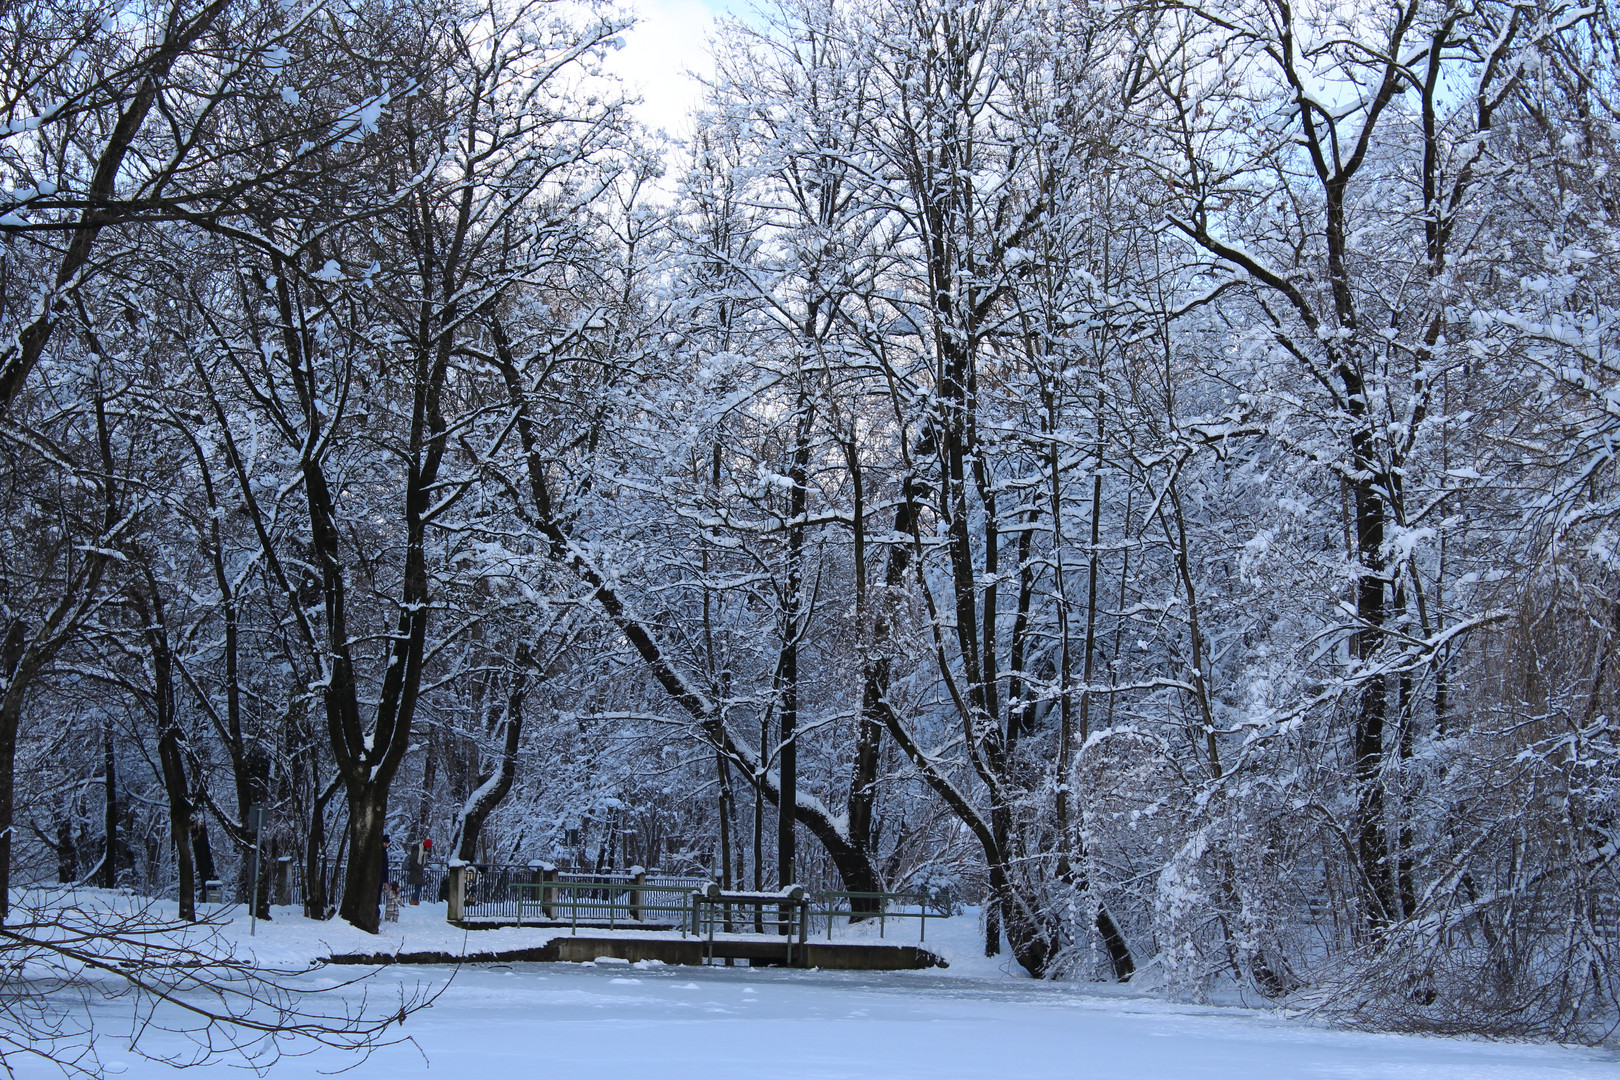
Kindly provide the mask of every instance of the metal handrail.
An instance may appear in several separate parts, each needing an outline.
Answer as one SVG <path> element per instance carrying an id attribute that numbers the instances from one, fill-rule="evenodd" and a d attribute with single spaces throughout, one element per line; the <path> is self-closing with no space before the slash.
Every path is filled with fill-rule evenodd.
<path id="1" fill-rule="evenodd" d="M 735 921 L 764 923 L 765 908 L 780 905 L 799 909 L 793 916 L 782 910 L 767 920 L 776 934 L 805 935 L 812 917 L 826 918 L 828 941 L 833 939 L 836 919 L 842 915 L 848 922 L 875 917 L 881 938 L 885 936 L 887 919 L 918 918 L 920 941 L 925 941 L 930 898 L 929 894 L 847 890 L 825 890 L 810 894 L 794 889 L 777 892 L 723 891 L 712 881 L 697 889 L 677 879 L 651 881 L 631 875 L 593 875 L 588 880 L 565 880 L 559 877 L 503 884 L 514 895 L 517 926 L 525 925 L 525 908 L 539 907 L 537 922 L 560 922 L 560 909 L 567 908 L 570 933 L 576 932 L 582 918 L 599 927 L 604 915 L 608 930 L 643 924 L 645 916 L 667 916 L 683 933 L 711 937 L 719 927 L 729 934 Z M 759 918 L 732 914 L 737 907 L 757 909 Z M 855 911 L 858 901 L 871 901 L 875 911 Z"/>
<path id="2" fill-rule="evenodd" d="M 778 907 L 775 922 L 786 946 L 785 961 L 789 967 L 793 966 L 795 942 L 794 928 L 796 922 L 798 944 L 802 956 L 808 933 L 810 912 L 813 902 L 799 885 L 773 892 L 725 891 L 717 884 L 710 883 L 706 890 L 691 892 L 693 934 L 704 938 L 703 927 L 707 926 L 707 943 L 704 950 L 706 960 L 712 962 L 716 922 L 721 920 L 728 929 L 732 922 L 732 906 L 755 907 L 762 918 L 765 907 Z M 756 924 L 763 920 L 756 917 Z M 723 913 L 716 912 L 723 907 Z"/>
<path id="3" fill-rule="evenodd" d="M 869 917 L 875 914 L 879 920 L 880 938 L 886 936 L 886 918 L 919 918 L 919 941 L 925 941 L 929 896 L 925 893 L 898 893 L 855 891 L 837 891 L 829 890 L 816 893 L 812 899 L 819 901 L 827 901 L 827 906 L 816 913 L 826 916 L 828 941 L 832 939 L 835 916 L 846 915 L 852 920 L 857 915 Z M 877 912 L 856 912 L 852 903 L 847 910 L 840 910 L 835 902 L 839 899 L 868 899 L 877 901 Z M 918 911 L 889 911 L 888 904 L 891 900 L 916 903 Z"/>
<path id="4" fill-rule="evenodd" d="M 569 907 L 571 932 L 577 930 L 580 908 L 584 908 L 588 915 L 607 912 L 610 929 L 616 928 L 616 914 L 623 912 L 631 916 L 631 921 L 641 921 L 638 916 L 644 913 L 676 914 L 684 936 L 690 910 L 689 895 L 693 892 L 689 886 L 641 882 L 616 883 L 556 881 L 513 882 L 508 887 L 520 893 L 533 891 L 538 894 L 534 900 L 527 900 L 520 895 L 517 906 L 518 925 L 522 926 L 524 902 L 539 904 L 544 917 L 548 911 Z M 613 895 L 619 893 L 642 894 L 673 894 L 682 896 L 682 902 L 678 905 L 632 901 L 618 902 Z M 586 896 L 582 898 L 580 893 L 607 892 L 607 897 Z M 555 898 L 548 898 L 548 893 L 557 894 Z"/>
<path id="5" fill-rule="evenodd" d="M 690 888 L 700 888 L 707 884 L 710 878 L 687 875 L 670 875 L 646 873 L 639 875 L 622 872 L 602 872 L 558 870 L 556 874 L 556 881 L 586 884 L 594 883 L 605 886 L 632 883 L 639 877 L 653 880 L 666 885 L 678 885 Z"/>

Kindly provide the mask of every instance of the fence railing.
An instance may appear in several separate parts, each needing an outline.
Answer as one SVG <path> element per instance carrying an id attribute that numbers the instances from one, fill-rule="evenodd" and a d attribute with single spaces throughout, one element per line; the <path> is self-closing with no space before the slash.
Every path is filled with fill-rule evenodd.
<path id="1" fill-rule="evenodd" d="M 518 894 L 513 903 L 517 925 L 523 926 L 527 910 L 528 922 L 568 923 L 573 930 L 583 921 L 588 925 L 606 924 L 611 930 L 623 925 L 667 925 L 685 930 L 689 924 L 691 885 L 642 882 L 611 883 L 551 880 L 513 884 L 512 890 Z"/>
<path id="2" fill-rule="evenodd" d="M 526 867 L 451 867 L 447 916 L 451 922 L 492 925 L 568 926 L 569 930 L 648 928 L 673 929 L 707 938 L 718 932 L 767 934 L 804 939 L 808 935 L 833 937 L 839 928 L 876 925 L 878 937 L 886 937 L 888 921 L 916 919 L 921 942 L 926 940 L 926 922 L 940 901 L 926 893 L 827 891 L 808 894 L 796 887 L 783 892 L 731 892 L 701 878 L 618 873 L 605 874 L 559 871 L 542 863 Z"/>
<path id="3" fill-rule="evenodd" d="M 824 891 L 811 896 L 810 918 L 822 920 L 828 939 L 832 939 L 834 926 L 841 917 L 847 927 L 857 922 L 877 921 L 880 938 L 885 936 L 887 920 L 917 918 L 919 927 L 919 940 L 925 940 L 931 897 L 925 893 L 900 893 L 845 891 Z"/>
<path id="4" fill-rule="evenodd" d="M 785 946 L 785 961 L 789 967 L 793 965 L 796 943 L 801 955 L 808 936 L 812 901 L 801 887 L 794 886 L 774 892 L 726 891 L 713 882 L 707 888 L 690 893 L 692 933 L 705 938 L 704 960 L 713 962 L 716 931 L 733 932 L 734 914 L 751 910 L 753 922 L 771 925 Z"/>
<path id="5" fill-rule="evenodd" d="M 284 857 L 271 866 L 269 887 L 272 904 L 303 906 L 307 894 L 304 868 Z M 442 899 L 442 887 L 447 868 L 442 864 L 429 863 L 423 870 L 422 901 L 431 903 Z M 416 888 L 407 882 L 408 870 L 401 859 L 391 859 L 383 877 L 384 881 L 392 880 L 399 885 L 402 902 L 409 902 Z M 327 897 L 328 904 L 334 909 L 340 904 L 346 883 L 346 863 L 339 863 L 328 870 L 329 879 Z"/>

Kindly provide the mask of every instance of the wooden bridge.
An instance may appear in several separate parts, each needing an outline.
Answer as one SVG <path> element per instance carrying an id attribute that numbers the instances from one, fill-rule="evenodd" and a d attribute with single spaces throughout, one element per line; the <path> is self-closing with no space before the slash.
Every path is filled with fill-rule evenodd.
<path id="1" fill-rule="evenodd" d="M 520 958 L 491 955 L 490 959 L 550 959 L 579 962 L 607 957 L 629 961 L 655 960 L 670 964 L 713 964 L 838 969 L 892 970 L 946 966 L 944 960 L 924 947 L 929 898 L 922 894 L 827 892 L 808 895 L 800 886 L 772 892 L 726 891 L 716 883 L 651 878 L 643 872 L 567 880 L 545 864 L 536 864 L 527 880 L 490 881 L 465 865 L 450 867 L 448 919 L 468 930 L 516 926 L 567 928 L 569 933 Z M 837 924 L 876 924 L 880 938 L 885 937 L 890 920 L 917 919 L 919 936 L 917 946 L 870 940 L 833 940 Z M 810 933 L 817 922 L 826 934 Z"/>

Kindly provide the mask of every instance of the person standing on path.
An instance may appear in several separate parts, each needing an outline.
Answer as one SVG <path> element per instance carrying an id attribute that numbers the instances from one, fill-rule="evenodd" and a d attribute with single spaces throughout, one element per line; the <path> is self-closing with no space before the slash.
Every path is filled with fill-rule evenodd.
<path id="1" fill-rule="evenodd" d="M 412 891 L 410 904 L 418 907 L 425 880 L 425 867 L 431 857 L 432 843 L 430 838 L 425 838 L 420 842 L 413 846 L 407 860 L 407 884 L 411 886 Z"/>
<path id="2" fill-rule="evenodd" d="M 399 922 L 400 894 L 400 887 L 398 883 L 391 880 L 384 885 L 384 905 L 383 922 Z"/>

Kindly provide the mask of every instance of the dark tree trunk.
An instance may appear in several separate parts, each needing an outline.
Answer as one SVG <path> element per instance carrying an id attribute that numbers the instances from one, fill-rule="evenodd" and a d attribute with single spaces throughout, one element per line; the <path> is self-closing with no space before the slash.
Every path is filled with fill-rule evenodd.
<path id="1" fill-rule="evenodd" d="M 883 578 L 883 591 L 874 606 L 869 654 L 863 668 L 863 696 L 849 808 L 851 841 L 863 849 L 871 852 L 876 779 L 892 675 L 893 600 L 904 583 L 911 566 L 911 548 L 904 542 L 889 547 Z M 915 527 L 918 512 L 916 484 L 908 478 L 904 485 L 904 497 L 894 511 L 893 534 L 908 537 Z M 852 903 L 852 910 L 876 910 L 873 903 L 857 906 Z M 874 873 L 869 891 L 879 891 L 881 884 Z M 857 886 L 849 885 L 850 891 L 863 891 Z"/>
<path id="2" fill-rule="evenodd" d="M 173 707 L 174 697 L 169 664 L 166 660 L 158 666 L 160 704 L 159 713 L 160 738 L 158 748 L 162 777 L 169 804 L 170 829 L 176 855 L 178 877 L 179 916 L 188 921 L 195 921 L 196 886 L 190 832 L 193 811 L 183 760 L 181 741 Z M 166 707 L 160 703 L 165 697 L 167 701 Z"/>
<path id="3" fill-rule="evenodd" d="M 1359 689 L 1354 732 L 1354 775 L 1357 791 L 1354 832 L 1366 927 L 1377 935 L 1400 911 L 1386 826 L 1383 769 L 1388 686 L 1386 675 L 1375 671 Z M 1371 445 L 1371 434 L 1363 428 L 1351 436 L 1357 480 L 1353 483 L 1357 563 L 1356 602 L 1358 628 L 1352 639 L 1352 653 L 1365 664 L 1371 662 L 1382 645 L 1386 620 L 1386 587 L 1383 548 L 1387 523 L 1387 506 L 1379 486 L 1383 475 Z M 1353 413 L 1365 413 L 1364 384 L 1346 364 L 1343 370 L 1346 392 L 1351 396 Z M 1359 414 L 1356 418 L 1364 424 L 1370 421 Z"/>
<path id="4" fill-rule="evenodd" d="M 206 816 L 200 812 L 194 810 L 190 825 L 190 841 L 192 848 L 196 879 L 203 885 L 210 881 L 217 880 L 217 871 L 213 857 Z M 196 799 L 192 805 L 196 807 Z"/>
<path id="5" fill-rule="evenodd" d="M 72 884 L 78 881 L 79 870 L 78 846 L 71 821 L 62 820 L 57 823 L 56 832 L 56 843 L 52 845 L 58 861 L 58 884 Z"/>
<path id="6" fill-rule="evenodd" d="M 304 916 L 311 919 L 324 920 L 330 917 L 332 906 L 328 893 L 329 869 L 326 857 L 326 807 L 339 787 L 335 778 L 312 802 L 309 827 L 304 850 Z"/>
<path id="7" fill-rule="evenodd" d="M 380 917 L 378 905 L 386 867 L 386 786 L 379 790 L 378 785 L 361 783 L 346 783 L 349 811 L 347 834 L 349 854 L 339 915 L 359 929 L 372 933 L 378 932 Z"/>
<path id="8" fill-rule="evenodd" d="M 797 804 L 797 723 L 799 699 L 799 659 L 803 612 L 803 557 L 809 457 L 811 413 L 802 402 L 789 474 L 790 486 L 786 588 L 783 600 L 783 635 L 782 639 L 779 718 L 778 885 L 783 889 L 797 882 L 795 831 Z"/>
<path id="9" fill-rule="evenodd" d="M 111 730 L 105 728 L 103 749 L 104 789 L 104 846 L 101 873 L 101 884 L 103 888 L 112 889 L 116 887 L 119 859 L 119 827 L 120 811 L 117 798 L 116 771 Z"/>
<path id="10" fill-rule="evenodd" d="M 483 778 L 463 809 L 456 857 L 465 862 L 474 862 L 476 849 L 484 823 L 509 793 L 513 783 L 524 718 L 523 708 L 527 690 L 528 670 L 534 660 L 527 645 L 519 647 L 515 662 L 516 667 L 506 709 L 504 742 L 500 759 L 492 772 Z"/>
<path id="11" fill-rule="evenodd" d="M 20 618 L 10 620 L 0 641 L 0 675 L 5 679 L 0 688 L 0 923 L 9 915 L 10 869 L 14 823 L 15 756 L 24 687 L 20 683 L 21 667 L 25 649 L 26 627 Z M 71 826 L 68 838 L 71 845 Z"/>
<path id="12" fill-rule="evenodd" d="M 173 659 L 169 643 L 163 602 L 152 577 L 147 574 L 148 596 L 135 592 L 130 598 L 143 624 L 143 632 L 153 667 L 153 704 L 158 734 L 159 771 L 168 803 L 170 831 L 177 864 L 179 917 L 187 921 L 196 921 L 196 882 L 191 845 L 193 810 L 189 785 L 185 772 L 181 737 L 176 710 Z"/>
<path id="13" fill-rule="evenodd" d="M 245 840 L 253 838 L 253 834 L 246 831 L 250 808 L 255 805 L 270 807 L 271 762 L 262 749 L 254 745 L 248 748 L 243 758 L 240 790 L 244 803 L 239 811 L 242 828 L 238 845 L 239 855 L 237 882 L 237 894 L 241 902 L 248 904 L 256 918 L 269 920 L 268 891 L 265 885 L 268 875 L 264 871 L 270 860 L 269 835 L 260 835 L 257 839 L 260 849 L 260 876 L 257 883 L 252 880 L 253 865 L 252 848 Z"/>

